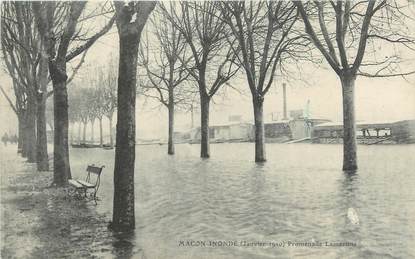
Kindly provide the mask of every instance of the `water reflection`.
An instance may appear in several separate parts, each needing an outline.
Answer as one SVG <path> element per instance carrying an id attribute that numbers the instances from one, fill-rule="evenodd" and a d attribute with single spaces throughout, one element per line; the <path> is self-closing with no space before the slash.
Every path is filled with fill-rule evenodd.
<path id="1" fill-rule="evenodd" d="M 132 258 L 134 254 L 133 251 L 135 238 L 135 234 L 134 230 L 129 232 L 122 232 L 114 233 L 113 236 L 114 239 L 112 243 L 113 250 L 112 251 L 115 257 L 115 258 L 126 259 Z"/>
<path id="2" fill-rule="evenodd" d="M 415 184 L 415 177 L 410 172 L 414 165 L 402 164 L 398 175 L 394 171 L 398 167 L 387 164 L 388 160 L 376 158 L 394 157 L 397 151 L 403 161 L 410 160 L 410 152 L 392 147 L 360 147 L 361 158 L 359 172 L 341 172 L 341 145 L 270 145 L 269 162 L 254 164 L 249 144 L 214 145 L 212 159 L 198 159 L 198 148 L 191 149 L 193 155 L 187 155 L 186 146 L 178 146 L 174 157 L 166 155 L 164 147 L 138 147 L 138 156 L 136 168 L 136 220 L 138 228 L 134 237 L 114 237 L 108 247 L 114 256 L 126 257 L 171 258 L 220 258 L 289 258 L 297 256 L 320 258 L 350 258 L 387 256 L 391 240 L 400 240 L 401 244 L 394 244 L 394 252 L 402 258 L 410 258 L 409 245 L 414 239 L 407 224 L 411 222 L 410 203 L 414 193 L 409 186 Z M 322 249 L 297 248 L 288 250 L 276 249 L 226 247 L 213 249 L 189 248 L 183 249 L 177 246 L 178 240 L 242 240 L 261 241 L 265 240 L 318 241 L 346 241 L 358 243 L 356 248 L 345 247 Z M 103 201 L 97 207 L 110 205 L 112 200 L 111 192 L 112 180 L 107 173 L 102 191 Z M 360 224 L 351 224 L 347 217 L 348 208 L 354 208 L 360 220 Z M 82 156 L 78 155 L 80 163 L 85 164 Z M 105 157 L 105 161 L 111 161 L 111 157 Z M 406 238 L 403 242 L 400 238 L 401 234 Z M 400 195 L 401 191 L 407 195 Z"/>
<path id="3" fill-rule="evenodd" d="M 359 195 L 359 190 L 361 182 L 359 174 L 355 171 L 344 171 L 338 180 L 338 195 L 336 198 L 337 204 L 336 208 L 338 221 L 337 221 L 335 229 L 337 233 L 333 233 L 333 240 L 329 240 L 329 242 L 334 242 L 347 243 L 348 245 L 337 247 L 337 256 L 353 258 L 358 258 L 361 251 L 362 242 L 361 233 L 362 216 L 361 209 L 361 201 Z"/>

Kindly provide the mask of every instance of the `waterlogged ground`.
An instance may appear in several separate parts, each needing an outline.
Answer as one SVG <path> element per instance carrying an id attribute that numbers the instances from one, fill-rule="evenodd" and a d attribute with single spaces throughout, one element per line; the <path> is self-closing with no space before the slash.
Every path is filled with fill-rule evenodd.
<path id="1" fill-rule="evenodd" d="M 340 145 L 282 144 L 267 144 L 268 163 L 257 165 L 253 162 L 253 144 L 217 144 L 211 146 L 211 160 L 198 159 L 198 145 L 177 145 L 175 157 L 166 156 L 166 146 L 138 146 L 136 164 L 136 231 L 129 235 L 114 234 L 106 228 L 111 219 L 112 199 L 113 150 L 87 149 L 72 149 L 71 162 L 74 177 L 82 177 L 87 163 L 105 164 L 99 196 L 101 200 L 98 204 L 69 200 L 64 190 L 47 188 L 51 178 L 51 172 L 35 173 L 33 168 L 15 155 L 13 148 L 3 149 L 0 160 L 2 188 L 2 258 L 90 258 L 291 258 L 295 257 L 314 258 L 415 258 L 415 145 L 405 145 L 359 146 L 359 170 L 354 176 L 340 171 L 342 154 Z M 359 218 L 359 225 L 352 224 L 347 217 L 348 208 L 354 208 Z"/>

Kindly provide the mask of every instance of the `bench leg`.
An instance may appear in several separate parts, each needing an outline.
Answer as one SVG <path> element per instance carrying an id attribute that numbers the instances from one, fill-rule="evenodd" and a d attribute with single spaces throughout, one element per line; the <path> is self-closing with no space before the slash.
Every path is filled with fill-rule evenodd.
<path id="1" fill-rule="evenodd" d="M 79 200 L 83 199 L 82 194 L 82 189 L 76 188 L 71 188 L 70 191 L 69 195 Z"/>

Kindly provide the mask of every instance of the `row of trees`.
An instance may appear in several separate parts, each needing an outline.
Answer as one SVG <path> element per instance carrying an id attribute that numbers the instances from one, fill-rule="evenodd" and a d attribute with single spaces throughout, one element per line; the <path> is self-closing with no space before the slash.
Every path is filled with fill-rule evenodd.
<path id="1" fill-rule="evenodd" d="M 102 67 L 95 69 L 88 83 L 88 87 L 81 88 L 77 86 L 73 87 L 69 90 L 69 120 L 72 125 L 78 124 L 78 143 L 86 143 L 86 129 L 89 122 L 91 125 L 91 141 L 94 141 L 94 127 L 97 119 L 99 123 L 99 141 L 101 148 L 104 144 L 103 135 L 103 117 L 107 118 L 109 122 L 109 133 L 110 139 L 109 144 L 112 148 L 114 144 L 113 135 L 113 119 L 117 104 L 117 91 L 116 87 L 117 73 L 116 68 L 114 65 L 115 60 L 111 60 L 108 67 Z M 83 126 L 83 133 L 81 139 L 81 129 Z"/>
<path id="2" fill-rule="evenodd" d="M 290 77 L 298 77 L 300 63 L 305 65 L 309 62 L 319 65 L 324 59 L 339 77 L 343 93 L 344 150 L 343 170 L 357 170 L 354 100 L 354 83 L 357 76 L 376 77 L 405 76 L 414 71 L 402 72 L 398 65 L 403 61 L 399 54 L 399 45 L 411 49 L 414 43 L 403 20 L 410 19 L 406 12 L 410 9 L 400 3 L 381 1 L 365 1 L 354 3 L 347 1 L 328 2 L 274 1 L 236 1 L 230 2 L 206 1 L 204 2 L 182 2 L 160 3 L 151 17 L 149 26 L 153 29 L 153 38 L 157 40 L 157 47 L 151 48 L 142 43 L 146 52 L 140 56 L 148 78 L 160 95 L 158 99 L 169 108 L 169 118 L 173 112 L 174 96 L 180 96 L 189 83 L 197 86 L 199 96 L 201 116 L 201 157 L 209 158 L 209 104 L 216 93 L 222 88 L 239 72 L 245 76 L 252 98 L 255 128 L 255 162 L 266 162 L 264 130 L 263 105 L 265 97 L 272 85 Z M 385 55 L 377 52 L 386 43 L 394 44 L 393 51 Z M 147 56 L 158 56 L 151 63 Z M 174 153 L 169 143 L 169 154 Z M 169 119 L 169 129 L 174 120 Z M 168 98 L 164 97 L 162 93 L 168 93 Z"/>
<path id="3" fill-rule="evenodd" d="M 354 1 L 318 1 L 302 3 L 301 1 L 278 1 L 192 2 L 160 3 L 156 9 L 158 30 L 156 34 L 162 47 L 157 50 L 165 55 L 167 61 L 160 74 L 150 71 L 145 58 L 144 63 L 150 81 L 154 81 L 153 76 L 169 83 L 167 89 L 178 89 L 174 83 L 185 71 L 198 87 L 201 116 L 201 157 L 206 158 L 210 156 L 209 147 L 209 105 L 212 98 L 240 69 L 244 71 L 252 97 L 255 127 L 255 162 L 266 162 L 264 139 L 263 103 L 265 97 L 276 77 L 284 77 L 291 64 L 306 61 L 319 62 L 321 56 L 340 78 L 343 96 L 343 138 L 344 142 L 343 171 L 353 171 L 357 169 L 355 109 L 354 100 L 354 86 L 357 76 L 378 77 L 405 76 L 415 71 L 401 72 L 399 68 L 399 44 L 412 49 L 414 40 L 408 36 L 409 32 L 403 21 L 411 18 L 405 12 L 409 9 L 397 2 L 377 1 Z M 395 44 L 394 52 L 387 56 L 376 51 L 386 43 Z M 124 172 L 132 176 L 134 167 L 132 162 L 131 167 Z M 317 51 L 322 54 L 319 58 L 314 57 Z M 164 37 L 160 37 L 160 31 L 164 33 Z M 117 137 L 129 137 L 121 134 Z M 169 77 L 161 76 L 168 73 Z M 156 86 L 157 91 L 162 91 Z"/>
<path id="4" fill-rule="evenodd" d="M 42 119 L 34 119 L 37 110 L 44 112 L 38 100 L 43 100 L 53 94 L 54 104 L 54 183 L 63 187 L 71 176 L 70 171 L 68 145 L 68 129 L 69 123 L 67 86 L 68 82 L 67 63 L 84 52 L 116 23 L 119 40 L 119 57 L 116 101 L 117 109 L 116 144 L 114 175 L 113 227 L 118 230 L 135 228 L 134 205 L 135 121 L 138 64 L 147 77 L 138 84 L 149 89 L 143 93 L 154 96 L 169 109 L 169 154 L 175 153 L 172 140 L 175 105 L 181 100 L 193 100 L 191 86 L 195 86 L 199 98 L 201 115 L 201 157 L 206 158 L 210 157 L 209 142 L 209 110 L 212 99 L 239 72 L 245 76 L 252 96 L 253 114 L 255 125 L 255 162 L 266 162 L 264 139 L 263 103 L 267 93 L 275 81 L 289 75 L 288 71 L 300 62 L 309 61 L 317 63 L 323 58 L 340 78 L 343 94 L 344 144 L 343 170 L 357 170 L 354 101 L 354 83 L 357 76 L 403 76 L 414 72 L 399 72 L 400 57 L 397 52 L 385 56 L 376 52 L 383 42 L 411 47 L 414 41 L 402 31 L 407 9 L 399 3 L 373 0 L 355 2 L 345 1 L 316 2 L 285 1 L 229 2 L 219 1 L 158 3 L 153 1 L 129 2 L 114 1 L 112 5 L 98 4 L 94 14 L 85 15 L 85 2 L 63 2 L 3 3 L 2 24 L 2 47 L 9 73 L 13 80 L 16 97 L 15 112 L 19 115 L 18 108 L 31 115 L 25 121 L 25 125 L 45 124 Z M 93 115 L 80 114 L 75 107 L 82 107 L 81 100 L 73 90 L 71 120 L 80 122 L 102 118 L 104 111 L 101 106 L 107 98 L 100 89 L 90 94 L 95 97 L 84 103 Z M 148 39 L 155 40 L 156 49 L 143 42 L 142 32 L 149 18 L 154 30 Z M 104 14 L 113 12 L 114 7 L 115 15 L 104 19 L 104 24 L 99 31 L 91 35 L 87 25 L 94 27 Z M 106 73 L 97 72 L 97 77 L 89 83 L 95 89 L 106 84 Z M 26 133 L 26 142 L 37 139 L 33 132 L 41 133 L 43 129 Z M 45 89 L 50 79 L 54 90 L 48 93 Z"/>
<path id="5" fill-rule="evenodd" d="M 68 105 L 66 85 L 70 82 L 84 61 L 86 51 L 94 42 L 111 28 L 115 18 L 110 19 L 96 32 L 89 22 L 91 18 L 106 12 L 104 9 L 85 10 L 85 2 L 50 2 L 46 3 L 36 2 L 2 2 L 1 29 L 2 52 L 6 70 L 12 79 L 15 98 L 6 97 L 18 117 L 19 135 L 19 146 L 23 156 L 28 158 L 28 162 L 37 162 L 38 170 L 49 170 L 46 131 L 46 99 L 52 96 L 54 105 L 54 174 L 54 183 L 59 186 L 67 183 L 67 179 L 70 178 L 70 170 L 67 138 L 68 118 Z M 67 72 L 66 65 L 77 58 L 80 54 L 84 54 L 71 71 Z M 52 82 L 52 90 L 47 86 Z M 1 91 L 6 95 L 7 91 Z"/>

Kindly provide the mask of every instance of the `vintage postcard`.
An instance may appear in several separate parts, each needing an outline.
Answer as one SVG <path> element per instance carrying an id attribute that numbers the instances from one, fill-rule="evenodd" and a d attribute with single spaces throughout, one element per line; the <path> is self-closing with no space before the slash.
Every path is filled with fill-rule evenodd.
<path id="1" fill-rule="evenodd" d="M 239 1 L 1 1 L 0 108 L 1 258 L 145 258 L 149 259 L 232 258 L 415 258 L 415 2 L 406 0 L 328 1 L 267 0 Z"/>

